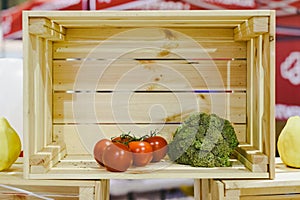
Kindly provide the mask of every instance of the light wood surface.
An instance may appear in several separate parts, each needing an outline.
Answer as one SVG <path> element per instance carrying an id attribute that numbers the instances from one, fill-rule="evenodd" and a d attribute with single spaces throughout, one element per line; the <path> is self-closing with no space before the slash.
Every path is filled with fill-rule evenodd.
<path id="1" fill-rule="evenodd" d="M 116 177 L 116 173 L 109 173 L 96 166 L 90 152 L 99 134 L 96 129 L 100 126 L 109 136 L 112 131 L 125 129 L 148 130 L 153 127 L 164 127 L 166 138 L 170 138 L 175 125 L 179 125 L 188 114 L 197 111 L 214 112 L 232 121 L 241 144 L 235 155 L 236 163 L 230 168 L 192 168 L 188 166 L 170 165 L 160 170 L 164 162 L 156 164 L 150 174 L 149 169 L 131 169 L 126 173 L 122 173 L 121 178 L 187 177 L 200 178 L 274 178 L 274 172 L 274 118 L 274 94 L 275 70 L 274 55 L 275 15 L 274 11 L 252 11 L 170 11 L 140 12 L 131 11 L 125 12 L 107 11 L 101 12 L 81 12 L 75 11 L 53 12 L 25 11 L 23 17 L 24 35 L 24 133 L 26 137 L 24 141 L 25 160 L 24 173 L 26 178 L 83 179 L 98 178 L 107 179 Z M 89 134 L 84 137 L 80 135 L 84 129 Z"/>
<path id="2" fill-rule="evenodd" d="M 23 168 L 22 159 L 19 159 L 9 170 L 0 172 L 0 199 L 10 200 L 21 199 L 27 200 L 44 199 L 52 199 L 83 200 L 96 200 L 101 198 L 95 198 L 97 196 L 109 193 L 109 189 L 106 185 L 107 185 L 106 180 L 101 181 L 95 180 L 31 180 L 23 178 Z M 109 198 L 102 198 L 103 200 Z M 98 190 L 102 187 L 101 191 Z"/>
<path id="3" fill-rule="evenodd" d="M 289 199 L 294 200 L 299 199 L 300 193 L 300 173 L 299 169 L 287 167 L 280 159 L 281 158 L 276 158 L 275 179 L 271 180 L 212 180 L 208 181 L 211 187 L 211 194 L 206 194 L 213 200 L 227 200 L 231 199 L 238 200 L 253 199 L 257 200 L 264 199 L 272 199 L 276 200 L 283 199 Z"/>

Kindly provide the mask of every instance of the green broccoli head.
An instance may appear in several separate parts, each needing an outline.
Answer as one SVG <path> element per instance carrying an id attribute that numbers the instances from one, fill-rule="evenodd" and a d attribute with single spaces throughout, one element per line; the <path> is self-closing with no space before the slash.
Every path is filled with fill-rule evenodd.
<path id="1" fill-rule="evenodd" d="M 189 165 L 197 167 L 222 167 L 231 166 L 230 160 L 230 156 L 239 143 L 238 142 L 234 128 L 229 121 L 220 117 L 215 114 L 196 113 L 191 115 L 185 120 L 181 126 L 177 128 L 173 136 L 173 140 L 168 144 L 168 155 L 172 161 L 175 161 L 176 163 Z"/>

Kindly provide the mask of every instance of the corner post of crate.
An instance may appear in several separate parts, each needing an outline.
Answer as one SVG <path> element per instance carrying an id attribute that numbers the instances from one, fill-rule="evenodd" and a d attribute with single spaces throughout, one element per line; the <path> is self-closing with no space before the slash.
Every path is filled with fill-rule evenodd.
<path id="1" fill-rule="evenodd" d="M 98 181 L 96 181 L 95 192 L 95 199 L 98 200 L 108 200 L 110 199 L 109 195 L 110 195 L 109 189 L 110 191 L 110 180 L 108 179 L 102 179 Z"/>
<path id="2" fill-rule="evenodd" d="M 29 85 L 32 85 L 31 81 L 33 80 L 28 79 L 30 70 L 28 70 L 30 66 L 29 62 L 30 50 L 29 46 L 31 41 L 27 40 L 27 39 L 23 41 L 23 69 L 24 67 L 23 74 L 23 126 L 23 132 L 26 133 L 30 133 L 30 130 L 32 130 L 34 125 L 34 121 L 30 121 L 29 119 L 33 119 L 33 114 L 30 110 L 30 106 L 28 102 L 32 102 L 34 100 L 33 99 L 32 95 L 28 95 L 29 89 Z M 28 13 L 24 12 L 22 14 L 23 21 L 22 24 L 23 38 L 29 38 L 28 21 Z M 28 179 L 30 169 L 29 164 L 29 157 L 28 153 L 24 153 L 24 177 Z M 23 147 L 24 152 L 29 152 L 29 137 L 24 137 L 23 140 L 24 144 Z"/>
<path id="3" fill-rule="evenodd" d="M 213 180 L 207 179 L 195 179 L 194 182 L 194 199 L 197 200 L 213 200 L 215 199 L 211 199 L 211 187 L 210 182 Z"/>
<path id="4" fill-rule="evenodd" d="M 225 197 L 225 187 L 223 183 L 221 182 L 223 181 L 217 180 L 212 180 L 211 183 L 211 199 L 214 200 L 226 200 Z"/>
<path id="5" fill-rule="evenodd" d="M 267 130 L 265 136 L 263 140 L 266 146 L 265 151 L 269 158 L 270 179 L 275 179 L 275 148 L 276 150 L 275 137 L 276 133 L 275 126 L 275 81 L 276 74 L 275 73 L 276 69 L 275 58 L 275 52 L 276 20 L 276 14 L 273 9 L 270 13 L 269 34 L 265 34 L 263 40 L 264 41 L 263 46 L 263 52 L 265 52 L 263 58 L 264 74 L 266 77 L 270 77 L 268 84 L 264 85 L 264 91 L 270 91 L 270 96 L 265 99 L 264 103 L 265 107 L 265 111 L 263 117 L 262 125 L 264 130 Z"/>

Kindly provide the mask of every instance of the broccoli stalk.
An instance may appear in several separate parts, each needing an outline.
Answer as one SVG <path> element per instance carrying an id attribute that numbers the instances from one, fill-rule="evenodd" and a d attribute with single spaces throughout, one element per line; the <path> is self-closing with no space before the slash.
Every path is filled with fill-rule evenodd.
<path id="1" fill-rule="evenodd" d="M 235 130 L 229 121 L 220 117 L 215 114 L 198 113 L 190 115 L 181 126 L 177 128 L 173 136 L 173 140 L 168 144 L 168 155 L 172 161 L 177 162 L 175 163 L 190 165 L 196 167 L 226 167 L 231 166 L 230 156 L 239 143 L 236 136 Z"/>

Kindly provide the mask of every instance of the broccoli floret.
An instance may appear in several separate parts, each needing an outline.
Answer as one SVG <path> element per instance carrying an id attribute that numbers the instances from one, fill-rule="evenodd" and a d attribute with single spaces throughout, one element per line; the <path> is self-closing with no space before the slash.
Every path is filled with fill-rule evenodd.
<path id="1" fill-rule="evenodd" d="M 220 117 L 215 114 L 198 113 L 194 113 L 185 120 L 180 127 L 177 128 L 173 136 L 173 140 L 168 144 L 168 155 L 171 160 L 177 163 L 189 165 L 197 167 L 226 167 L 231 166 L 230 156 L 239 143 L 236 136 L 235 130 L 229 121 Z"/>

